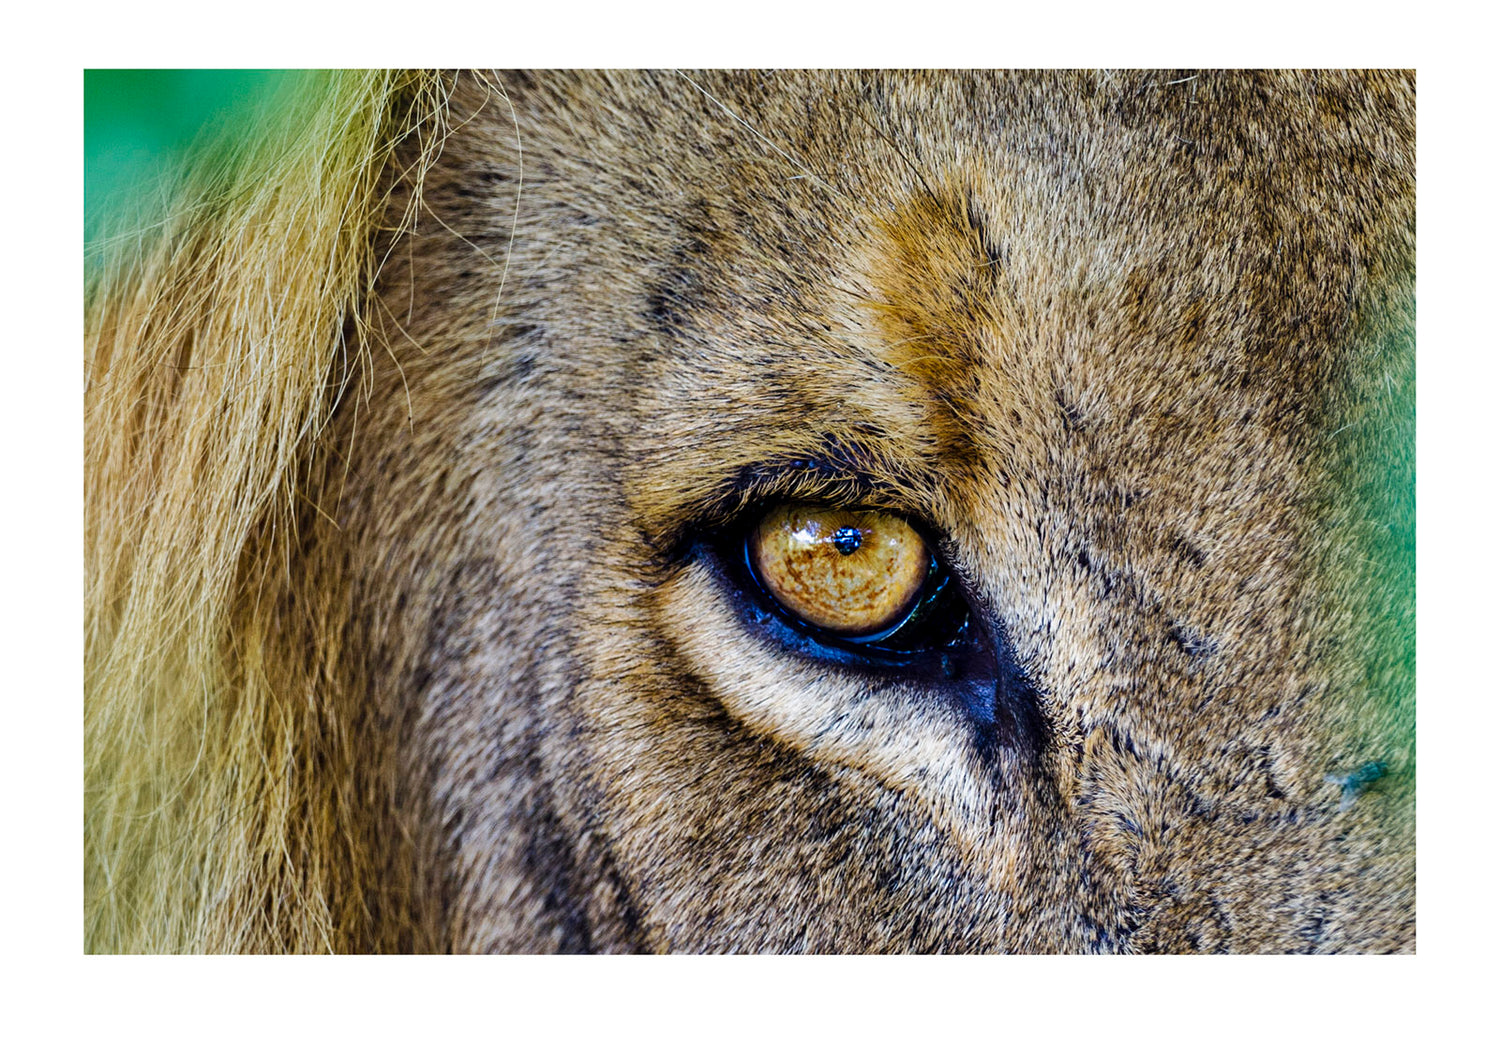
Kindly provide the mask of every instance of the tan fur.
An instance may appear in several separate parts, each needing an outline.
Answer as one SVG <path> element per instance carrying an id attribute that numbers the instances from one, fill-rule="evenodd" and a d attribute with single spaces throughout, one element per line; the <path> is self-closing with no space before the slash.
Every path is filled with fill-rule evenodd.
<path id="1" fill-rule="evenodd" d="M 1390 952 L 1415 947 L 1411 523 L 1414 83 L 1408 74 L 519 74 L 342 80 L 310 101 L 288 144 L 248 158 L 228 179 L 230 209 L 191 211 L 140 253 L 116 255 L 90 294 L 87 921 L 93 950 Z M 790 650 L 746 619 L 712 537 L 778 499 L 885 507 L 929 526 L 1017 680 L 986 733 L 957 706 L 952 684 L 864 671 Z"/>

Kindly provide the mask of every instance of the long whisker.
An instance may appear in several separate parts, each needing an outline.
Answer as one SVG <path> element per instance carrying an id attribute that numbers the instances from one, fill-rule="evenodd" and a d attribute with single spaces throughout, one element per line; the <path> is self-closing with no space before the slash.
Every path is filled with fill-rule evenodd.
<path id="1" fill-rule="evenodd" d="M 747 130 L 768 148 L 800 170 L 801 175 L 816 182 L 832 193 L 842 195 L 842 191 L 814 173 L 806 164 L 779 147 L 767 138 L 720 100 L 714 96 L 689 76 L 677 70 L 676 73 Z"/>
<path id="2" fill-rule="evenodd" d="M 879 127 L 863 114 L 861 110 L 856 109 L 851 112 L 859 119 L 888 145 L 906 165 L 910 168 L 929 195 L 934 199 L 938 197 L 920 169 L 887 132 Z"/>

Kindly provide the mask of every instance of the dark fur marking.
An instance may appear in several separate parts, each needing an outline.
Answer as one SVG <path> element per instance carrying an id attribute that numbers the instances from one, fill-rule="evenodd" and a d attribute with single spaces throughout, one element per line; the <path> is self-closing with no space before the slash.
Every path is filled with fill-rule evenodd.
<path id="1" fill-rule="evenodd" d="M 1196 569 L 1202 569 L 1206 563 L 1206 556 L 1203 551 L 1179 533 L 1174 532 L 1169 535 L 1168 546 L 1171 550 L 1185 559 Z"/>
<path id="2" fill-rule="evenodd" d="M 1061 410 L 1064 422 L 1070 432 L 1083 432 L 1086 427 L 1086 422 L 1082 413 L 1075 402 L 1071 400 L 1062 387 L 1058 387 L 1054 395 L 1056 402 Z"/>
<path id="3" fill-rule="evenodd" d="M 540 795 L 529 809 L 527 818 L 530 823 L 523 855 L 523 865 L 542 891 L 544 914 L 555 920 L 557 927 L 557 953 L 588 953 L 593 951 L 591 932 L 585 909 L 574 851 L 566 836 L 566 832 L 545 795 Z"/>
<path id="4" fill-rule="evenodd" d="M 611 848 L 606 843 L 600 858 L 601 881 L 610 888 L 619 918 L 620 931 L 629 952 L 643 953 L 649 951 L 639 912 L 632 895 L 623 883 Z"/>
<path id="5" fill-rule="evenodd" d="M 1002 625 L 995 624 L 995 633 L 989 638 L 995 666 L 993 713 L 988 725 L 976 726 L 975 749 L 987 766 L 994 766 L 1000 747 L 1020 753 L 1027 762 L 1039 761 L 1049 736 L 1049 729 L 1037 689 L 1018 661 L 1009 636 Z"/>
<path id="6" fill-rule="evenodd" d="M 681 222 L 683 237 L 673 249 L 664 268 L 648 288 L 645 314 L 648 324 L 664 333 L 679 337 L 692 318 L 693 311 L 706 307 L 705 282 L 697 263 L 713 258 L 713 244 L 720 238 L 701 221 L 708 215 L 708 205 L 701 198 L 685 207 L 685 220 Z"/>
<path id="7" fill-rule="evenodd" d="M 1210 639 L 1190 628 L 1173 622 L 1168 629 L 1168 635 L 1175 645 L 1190 657 L 1195 658 L 1213 654 L 1218 650 L 1217 645 Z"/>
<path id="8" fill-rule="evenodd" d="M 1259 759 L 1265 782 L 1266 796 L 1272 799 L 1286 799 L 1286 794 L 1276 781 L 1274 773 L 1275 760 L 1272 748 L 1268 745 L 1262 745 L 1259 749 Z"/>
<path id="9" fill-rule="evenodd" d="M 529 351 L 501 351 L 486 368 L 486 374 L 474 382 L 474 396 L 483 399 L 496 391 L 507 389 L 528 378 L 536 368 L 536 355 Z M 516 329 L 518 338 L 539 333 L 539 328 Z"/>

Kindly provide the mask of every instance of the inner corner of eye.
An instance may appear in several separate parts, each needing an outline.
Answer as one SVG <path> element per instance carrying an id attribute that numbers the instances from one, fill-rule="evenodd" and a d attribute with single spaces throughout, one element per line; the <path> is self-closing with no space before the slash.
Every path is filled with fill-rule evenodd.
<path id="1" fill-rule="evenodd" d="M 747 551 L 759 579 L 776 602 L 800 620 L 838 636 L 851 637 L 875 634 L 899 622 L 915 601 L 926 580 L 931 560 L 925 541 L 903 517 L 878 511 L 803 504 L 782 504 L 767 511 L 750 532 Z"/>

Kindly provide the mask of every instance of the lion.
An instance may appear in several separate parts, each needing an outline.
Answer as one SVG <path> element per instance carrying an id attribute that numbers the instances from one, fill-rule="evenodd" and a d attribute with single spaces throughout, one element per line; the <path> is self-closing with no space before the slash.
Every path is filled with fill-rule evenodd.
<path id="1" fill-rule="evenodd" d="M 258 952 L 1299 953 L 1415 950 L 1414 440 L 1415 82 L 1411 72 L 398 72 L 311 74 L 231 149 L 195 154 L 159 217 L 134 220 L 91 248 L 86 308 L 85 925 L 89 951 Z"/>

